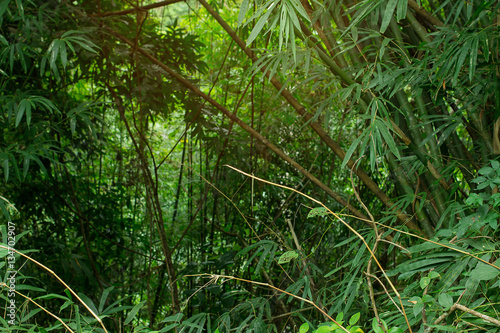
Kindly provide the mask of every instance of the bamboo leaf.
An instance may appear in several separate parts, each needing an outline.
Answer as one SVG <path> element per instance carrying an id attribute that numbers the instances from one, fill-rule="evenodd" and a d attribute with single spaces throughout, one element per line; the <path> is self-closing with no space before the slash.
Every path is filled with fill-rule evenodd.
<path id="1" fill-rule="evenodd" d="M 98 314 L 101 314 L 104 308 L 105 303 L 109 294 L 114 288 L 113 286 L 110 287 L 104 290 L 101 296 L 100 302 L 98 311 L 99 310 Z"/>
<path id="2" fill-rule="evenodd" d="M 124 325 L 127 325 L 133 320 L 137 313 L 142 307 L 146 302 L 147 301 L 143 301 L 138 304 L 134 306 L 127 316 L 124 322 Z"/>
<path id="3" fill-rule="evenodd" d="M 98 312 L 97 308 L 94 303 L 89 297 L 84 294 L 79 293 L 79 296 L 85 303 L 94 313 L 94 314 L 98 314 Z"/>
<path id="4" fill-rule="evenodd" d="M 8 209 L 6 205 L 4 204 L 8 201 L 5 201 L 3 197 L 0 197 L 0 209 L 2 212 L 5 218 L 9 221 L 11 220 L 10 214 Z M 0 258 L 2 257 L 0 254 Z M 1 255 L 1 251 L 0 253 Z M 5 255 L 7 255 L 6 253 Z"/>
<path id="5" fill-rule="evenodd" d="M 363 135 L 361 135 L 353 141 L 353 142 L 346 153 L 346 154 L 342 163 L 341 168 L 343 168 L 346 166 L 357 147 L 363 138 Z"/>
<path id="6" fill-rule="evenodd" d="M 61 64 L 62 62 L 63 68 L 66 68 L 67 64 L 67 52 L 66 45 L 63 43 L 61 43 L 59 53 L 60 51 Z"/>
<path id="7" fill-rule="evenodd" d="M 297 29 L 300 29 L 300 26 L 299 19 L 296 14 L 291 5 L 285 2 L 285 7 L 286 5 L 288 15 L 290 18 L 292 22 Z"/>
<path id="8" fill-rule="evenodd" d="M 237 26 L 241 26 L 242 23 L 248 10 L 249 0 L 243 0 L 240 6 L 240 9 L 238 17 Z"/>
<path id="9" fill-rule="evenodd" d="M 477 63 L 477 58 L 479 50 L 479 38 L 474 38 L 472 42 L 470 53 L 469 70 L 469 79 L 472 83 L 472 79 L 475 73 L 475 71 Z"/>
<path id="10" fill-rule="evenodd" d="M 295 8 L 298 13 L 305 19 L 309 22 L 310 22 L 310 20 L 309 16 L 306 11 L 302 5 L 300 1 L 296 0 L 290 0 L 290 1 Z"/>
<path id="11" fill-rule="evenodd" d="M 397 6 L 396 17 L 398 22 L 406 17 L 406 13 L 408 5 L 408 0 L 399 0 Z"/>
<path id="12" fill-rule="evenodd" d="M 467 42 L 460 50 L 460 54 L 459 54 L 455 69 L 455 71 L 454 75 L 452 79 L 453 84 L 455 85 L 459 75 L 462 69 L 462 67 L 465 61 L 465 58 L 469 55 L 470 51 L 470 42 Z"/>
<path id="13" fill-rule="evenodd" d="M 401 157 L 399 153 L 399 149 L 397 148 L 395 140 L 389 132 L 388 128 L 388 124 L 382 121 L 379 121 L 378 129 L 384 139 L 385 142 L 389 147 L 390 150 L 399 160 Z"/>
<path id="14" fill-rule="evenodd" d="M 24 115 L 26 107 L 30 104 L 29 103 L 27 100 L 22 100 L 19 104 L 17 108 L 17 113 L 15 123 L 15 127 L 18 127 Z"/>
<path id="15" fill-rule="evenodd" d="M 381 22 L 380 31 L 382 33 L 384 33 L 389 25 L 390 22 L 393 17 L 394 11 L 398 2 L 398 0 L 388 0 L 385 11 L 383 15 L 382 24 Z"/>
<path id="16" fill-rule="evenodd" d="M 2 162 L 4 171 L 5 182 L 7 182 L 9 178 L 9 160 L 7 155 L 2 154 L 3 160 Z"/>
<path id="17" fill-rule="evenodd" d="M 251 44 L 261 32 L 271 13 L 273 11 L 269 9 L 268 10 L 258 21 L 251 32 L 247 40 L 246 46 L 247 44 L 247 46 Z"/>

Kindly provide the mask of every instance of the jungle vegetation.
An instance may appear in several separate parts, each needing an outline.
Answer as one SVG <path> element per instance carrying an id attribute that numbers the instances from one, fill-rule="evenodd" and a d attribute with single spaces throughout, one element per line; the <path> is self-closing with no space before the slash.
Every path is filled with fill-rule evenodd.
<path id="1" fill-rule="evenodd" d="M 500 4 L 497 0 L 113 0 L 0 0 L 0 179 L 1 273 L 0 332 L 387 332 L 500 332 L 500 192 L 500 68 L 499 64 Z"/>

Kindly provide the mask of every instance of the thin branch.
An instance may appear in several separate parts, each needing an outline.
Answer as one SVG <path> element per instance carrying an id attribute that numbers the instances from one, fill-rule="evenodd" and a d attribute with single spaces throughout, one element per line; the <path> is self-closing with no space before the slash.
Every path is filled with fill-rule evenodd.
<path id="1" fill-rule="evenodd" d="M 391 298 L 390 293 L 380 279 L 376 276 L 372 274 L 370 274 L 370 278 L 371 277 L 377 280 L 384 290 L 384 292 L 389 298 L 394 305 L 398 310 L 401 313 L 403 313 L 399 307 L 394 301 L 392 297 Z M 367 274 L 368 276 L 368 273 L 364 273 Z"/>
<path id="2" fill-rule="evenodd" d="M 68 289 L 68 290 L 91 314 L 100 324 L 103 329 L 106 333 L 108 332 L 104 325 L 102 321 L 87 305 L 78 295 L 78 294 L 69 287 L 56 273 L 46 266 L 34 259 L 17 250 L 10 247 L 6 246 L 0 244 L 0 248 L 6 249 L 6 250 L 15 252 L 25 258 L 34 263 L 54 276 L 64 287 Z"/>
<path id="3" fill-rule="evenodd" d="M 324 208 L 359 238 L 370 253 L 371 256 L 376 263 L 379 268 L 389 284 L 391 288 L 395 293 L 400 303 L 401 307 L 402 314 L 404 315 L 406 323 L 408 327 L 409 332 L 412 333 L 411 325 L 410 324 L 403 305 L 401 296 L 395 287 L 392 282 L 386 274 L 383 268 L 365 239 L 360 233 L 339 216 L 341 215 L 334 212 L 330 209 L 324 204 L 320 201 L 316 199 L 293 188 L 275 183 L 252 175 L 238 169 L 229 165 L 225 165 L 228 167 L 248 177 L 255 178 L 255 179 L 268 184 L 295 192 L 308 199 L 316 203 Z"/>
<path id="4" fill-rule="evenodd" d="M 11 289 L 8 285 L 3 282 L 0 282 L 0 286 L 5 287 L 6 287 L 10 290 L 23 297 L 38 307 L 61 323 L 69 332 L 73 333 L 73 332 L 69 326 L 60 318 L 36 302 L 31 298 L 15 290 Z"/>
<path id="5" fill-rule="evenodd" d="M 335 200 L 343 206 L 347 208 L 355 215 L 359 216 L 359 219 L 363 221 L 369 221 L 364 214 L 360 212 L 348 202 L 322 182 L 289 156 L 272 143 L 260 133 L 239 118 L 233 113 L 228 110 L 188 80 L 173 70 L 141 47 L 137 47 L 136 50 L 154 63 L 158 65 L 170 75 L 200 97 L 212 105 L 226 116 L 237 124 L 251 135 L 260 141 L 269 149 L 300 172 Z M 132 41 L 110 28 L 104 26 L 103 28 L 116 37 L 132 47 L 135 45 Z M 374 226 L 368 222 L 367 223 L 370 227 Z"/>
<path id="6" fill-rule="evenodd" d="M 261 71 L 271 82 L 273 85 L 302 118 L 303 122 L 309 125 L 336 155 L 343 160 L 346 154 L 337 141 L 333 140 L 322 127 L 298 100 L 294 97 L 292 93 L 286 89 L 276 77 L 272 77 L 266 66 L 262 66 Z M 394 210 L 399 220 L 410 228 L 418 232 L 423 233 L 421 229 L 411 219 L 411 217 L 396 208 L 386 193 L 380 189 L 376 183 L 362 170 L 354 167 L 354 163 L 350 158 L 347 165 L 376 196 L 390 209 Z M 199 0 L 200 2 L 228 34 L 254 63 L 258 60 L 255 54 L 237 34 L 205 0 Z M 325 55 L 325 60 L 330 58 Z M 337 64 L 331 64 L 336 68 Z"/>
<path id="7" fill-rule="evenodd" d="M 98 14 L 93 14 L 89 15 L 90 17 L 97 18 L 103 17 L 120 16 L 125 15 L 139 11 L 147 11 L 147 10 L 165 6 L 176 3 L 180 2 L 184 2 L 186 0 L 164 0 L 166 1 L 161 1 L 156 3 L 144 6 L 135 6 L 135 8 L 130 9 L 111 12 L 102 13 Z"/>
<path id="8" fill-rule="evenodd" d="M 234 280 L 248 283 L 261 286 L 268 287 L 275 290 L 279 292 L 290 296 L 304 302 L 308 303 L 314 307 L 330 320 L 337 325 L 343 330 L 348 333 L 350 332 L 334 319 L 330 316 L 322 309 L 312 301 L 308 299 L 301 297 L 276 287 L 267 283 L 260 282 L 239 278 L 232 276 L 213 274 L 203 273 L 205 274 L 191 275 L 186 276 L 207 276 L 211 278 L 211 281 L 215 280 L 216 281 L 221 278 L 230 280 Z"/>
<path id="9" fill-rule="evenodd" d="M 473 315 L 488 322 L 500 327 L 500 321 L 496 319 L 489 316 L 468 308 L 458 303 L 460 301 L 460 297 L 459 300 L 446 312 L 440 316 L 435 320 L 433 324 L 436 325 L 440 324 L 441 322 L 453 312 L 457 309 L 461 310 L 462 311 Z M 423 332 L 426 333 L 430 333 L 433 331 L 434 327 L 429 327 Z"/>
<path id="10" fill-rule="evenodd" d="M 465 312 L 473 315 L 486 321 L 496 325 L 500 327 L 500 321 L 487 315 L 481 313 L 474 310 L 468 308 L 460 304 L 454 304 L 455 308 Z"/>
<path id="11" fill-rule="evenodd" d="M 375 224 L 394 231 L 413 237 L 417 238 L 424 241 L 458 252 L 476 259 L 481 262 L 497 269 L 500 270 L 500 267 L 481 258 L 473 254 L 463 250 L 448 245 L 433 241 L 415 234 L 391 227 L 375 221 Z M 355 218 L 357 217 L 346 214 L 335 214 L 334 216 L 340 215 L 349 217 L 353 217 Z"/>

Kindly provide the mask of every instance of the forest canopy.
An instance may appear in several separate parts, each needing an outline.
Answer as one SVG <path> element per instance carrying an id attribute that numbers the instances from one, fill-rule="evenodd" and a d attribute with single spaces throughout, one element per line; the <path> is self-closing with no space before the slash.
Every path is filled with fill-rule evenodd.
<path id="1" fill-rule="evenodd" d="M 500 2 L 493 0 L 221 0 L 110 1 L 102 0 L 0 0 L 0 24 L 0 211 L 1 332 L 318 332 L 396 332 L 471 331 L 500 332 L 500 192 L 500 68 L 499 64 Z"/>

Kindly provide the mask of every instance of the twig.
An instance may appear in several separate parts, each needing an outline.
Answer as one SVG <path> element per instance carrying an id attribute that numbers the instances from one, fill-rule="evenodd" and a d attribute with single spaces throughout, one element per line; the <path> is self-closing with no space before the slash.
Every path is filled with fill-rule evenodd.
<path id="1" fill-rule="evenodd" d="M 266 283 L 253 281 L 232 276 L 213 274 L 203 273 L 205 274 L 191 275 L 186 276 L 207 276 L 211 278 L 211 281 L 215 280 L 216 281 L 221 278 L 230 280 L 234 280 L 248 283 L 262 286 L 271 288 L 279 292 L 283 293 L 299 300 L 307 303 L 311 305 L 323 314 L 324 316 L 337 325 L 345 332 L 350 333 L 347 329 L 330 316 L 320 307 L 312 301 L 308 299 L 301 297 L 276 287 L 270 284 Z"/>
<path id="2" fill-rule="evenodd" d="M 455 304 L 454 306 L 455 308 L 465 312 L 473 315 L 486 321 L 496 325 L 500 327 L 500 321 L 487 315 L 481 313 L 474 310 L 468 308 L 460 304 Z"/>
<path id="3" fill-rule="evenodd" d="M 34 304 L 45 312 L 49 315 L 53 317 L 61 323 L 69 332 L 73 333 L 73 332 L 69 326 L 60 318 L 56 315 L 49 311 L 29 297 L 15 290 L 11 289 L 8 285 L 3 282 L 0 282 L 0 286 L 5 287 L 6 287 L 10 290 L 23 297 Z"/>
<path id="4" fill-rule="evenodd" d="M 488 322 L 496 325 L 500 327 L 500 320 L 498 320 L 489 316 L 468 308 L 458 303 L 459 302 L 461 297 L 460 297 L 456 303 L 445 313 L 440 316 L 435 320 L 433 324 L 437 325 L 441 322 L 453 312 L 457 309 L 458 309 L 466 313 L 472 314 L 473 315 Z M 426 333 L 430 333 L 433 331 L 434 327 L 429 327 L 423 332 Z"/>
<path id="5" fill-rule="evenodd" d="M 378 311 L 375 300 L 373 286 L 371 278 L 371 267 L 373 258 L 371 255 L 367 263 L 366 274 L 368 287 L 371 304 L 375 317 L 379 325 L 383 331 L 387 333 L 387 332 L 379 317 Z M 358 192 L 354 183 L 353 176 L 353 170 L 356 166 L 356 165 L 363 156 L 361 156 L 356 160 L 350 173 L 352 187 L 355 195 L 358 201 L 366 212 L 370 218 L 372 222 L 374 222 L 374 218 L 369 210 L 362 200 Z M 378 231 L 377 225 L 373 223 L 373 227 L 376 238 L 372 251 L 374 253 L 376 252 L 379 242 L 381 238 Z"/>
<path id="6" fill-rule="evenodd" d="M 248 177 L 254 178 L 260 181 L 271 185 L 289 190 L 295 192 L 312 201 L 316 203 L 324 208 L 338 220 L 343 224 L 361 240 L 370 253 L 370 254 L 382 272 L 382 273 L 388 282 L 391 288 L 395 293 L 400 303 L 401 307 L 401 312 L 405 318 L 405 319 L 409 332 L 412 333 L 412 329 L 405 311 L 404 308 L 401 296 L 387 275 L 370 247 L 363 236 L 356 230 L 340 217 L 340 215 L 334 212 L 330 209 L 324 204 L 320 201 L 293 188 L 275 183 L 252 175 L 238 169 L 229 165 L 225 165 L 228 167 Z M 372 221 L 367 220 L 368 224 Z M 379 222 L 375 224 L 382 225 Z"/>
<path id="7" fill-rule="evenodd" d="M 371 277 L 377 280 L 384 290 L 386 295 L 389 296 L 390 299 L 393 304 L 395 305 L 399 312 L 403 314 L 403 312 L 399 307 L 394 301 L 392 297 L 391 297 L 389 292 L 385 286 L 382 282 L 377 276 L 370 274 L 370 278 Z M 364 273 L 367 274 L 368 276 L 368 273 Z"/>
<path id="8" fill-rule="evenodd" d="M 316 286 L 313 278 L 305 258 L 303 258 L 302 261 L 303 268 L 304 268 L 306 273 L 309 277 L 311 292 L 315 300 L 316 298 Z M 293 239 L 295 244 L 298 251 L 303 252 L 300 244 L 290 219 L 285 219 L 289 227 Z M 323 305 L 320 298 L 317 299 L 319 307 L 323 308 Z"/>
<path id="9" fill-rule="evenodd" d="M 78 294 L 69 287 L 56 273 L 44 265 L 32 258 L 10 247 L 2 245 L 0 245 L 0 248 L 6 249 L 9 251 L 13 251 L 25 258 L 31 261 L 51 274 L 66 288 L 69 290 L 69 291 L 91 314 L 100 324 L 103 329 L 106 333 L 108 332 L 104 325 L 102 321 L 87 305 L 78 295 Z"/>
<path id="10" fill-rule="evenodd" d="M 186 1 L 184 0 L 165 0 L 167 1 L 162 1 L 148 5 L 144 6 L 134 6 L 135 8 L 111 12 L 107 12 L 98 14 L 92 14 L 88 16 L 96 18 L 101 17 L 120 16 L 125 15 L 139 11 L 147 11 L 147 10 L 156 8 L 169 5 L 174 3 Z"/>
<path id="11" fill-rule="evenodd" d="M 500 270 L 500 267 L 496 266 L 496 265 L 478 257 L 475 255 L 466 251 L 458 249 L 454 247 L 444 244 L 430 240 L 412 233 L 408 232 L 395 228 L 386 225 L 375 221 L 374 224 L 378 225 L 383 227 L 403 234 L 420 239 L 421 240 L 455 251 L 471 257 L 483 263 Z M 334 214 L 335 217 L 339 215 L 350 217 L 354 218 L 359 219 L 359 217 L 348 214 Z M 372 221 L 366 220 L 370 223 Z"/>

